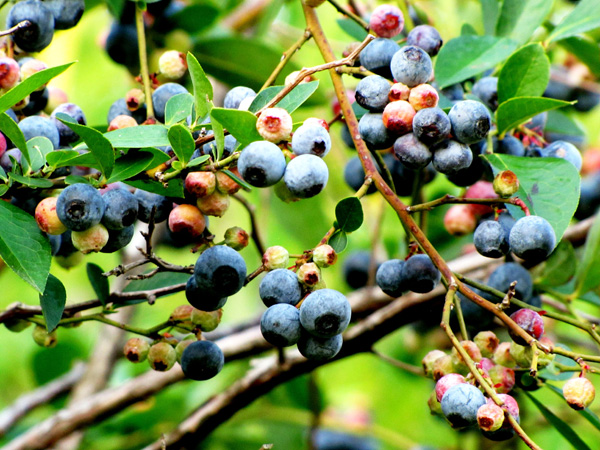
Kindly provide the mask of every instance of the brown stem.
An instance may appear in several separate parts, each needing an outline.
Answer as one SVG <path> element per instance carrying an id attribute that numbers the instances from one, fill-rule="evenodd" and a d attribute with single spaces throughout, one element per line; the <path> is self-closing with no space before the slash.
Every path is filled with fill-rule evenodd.
<path id="1" fill-rule="evenodd" d="M 312 36 L 311 32 L 309 30 L 305 30 L 302 36 L 289 48 L 283 53 L 282 58 L 278 65 L 270 75 L 261 88 L 261 91 L 272 85 L 286 65 L 292 57 Z"/>
<path id="2" fill-rule="evenodd" d="M 368 32 L 369 30 L 369 24 L 360 17 L 351 11 L 348 10 L 343 7 L 335 0 L 327 0 L 336 10 L 342 14 L 347 16 L 353 20 Z"/>
<path id="3" fill-rule="evenodd" d="M 6 30 L 0 31 L 0 36 L 5 36 L 10 35 L 21 29 L 26 28 L 32 25 L 30 21 L 28 20 L 23 20 L 12 27 Z"/>
<path id="4" fill-rule="evenodd" d="M 265 248 L 260 237 L 258 229 L 258 224 L 256 218 L 256 208 L 243 197 L 238 194 L 234 194 L 232 197 L 242 204 L 249 214 L 251 227 L 251 237 L 255 244 L 260 257 L 261 259 L 265 252 Z"/>

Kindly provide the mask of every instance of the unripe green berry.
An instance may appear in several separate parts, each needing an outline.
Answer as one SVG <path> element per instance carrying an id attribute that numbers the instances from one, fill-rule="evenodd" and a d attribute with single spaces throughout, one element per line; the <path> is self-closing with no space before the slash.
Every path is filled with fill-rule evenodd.
<path id="1" fill-rule="evenodd" d="M 477 412 L 477 421 L 479 426 L 482 430 L 490 432 L 495 431 L 501 428 L 504 422 L 504 410 L 499 406 L 494 403 L 490 403 L 488 402 L 480 407 Z"/>
<path id="2" fill-rule="evenodd" d="M 175 348 L 177 358 L 177 362 L 181 363 L 181 357 L 185 348 L 191 344 L 191 343 L 196 342 L 196 338 L 194 335 L 190 335 L 184 339 L 179 342 Z"/>
<path id="3" fill-rule="evenodd" d="M 209 312 L 196 309 L 194 309 L 192 313 L 191 318 L 193 324 L 198 327 L 204 332 L 208 332 L 212 331 L 217 328 L 220 323 L 222 316 L 222 309 L 217 309 L 219 310 Z"/>
<path id="4" fill-rule="evenodd" d="M 516 342 L 511 342 L 510 347 L 510 356 L 515 360 L 516 364 L 522 368 L 528 368 L 531 363 L 531 359 L 527 356 L 529 356 L 526 351 L 530 347 L 526 347 L 515 343 Z"/>
<path id="5" fill-rule="evenodd" d="M 272 270 L 279 269 L 287 268 L 289 261 L 289 253 L 284 247 L 280 246 L 274 246 L 268 248 L 265 252 L 262 259 L 263 264 L 266 269 L 270 271 Z"/>
<path id="6" fill-rule="evenodd" d="M 464 340 L 460 342 L 462 347 L 473 361 L 477 362 L 481 361 L 482 357 L 481 352 L 477 346 L 473 341 L 468 340 Z M 455 347 L 452 347 L 452 355 L 453 361 L 455 365 L 459 372 L 464 372 L 469 370 L 462 356 L 460 355 Z"/>
<path id="7" fill-rule="evenodd" d="M 453 359 L 450 355 L 444 355 L 434 361 L 433 366 L 433 377 L 435 381 L 439 380 L 441 378 L 445 375 L 452 373 L 457 372 Z"/>
<path id="8" fill-rule="evenodd" d="M 109 235 L 108 231 L 103 224 L 99 223 L 83 231 L 72 231 L 71 236 L 73 244 L 76 248 L 84 254 L 87 254 L 93 252 L 98 252 L 105 246 L 108 241 Z"/>
<path id="9" fill-rule="evenodd" d="M 165 342 L 160 342 L 151 346 L 148 353 L 148 360 L 150 365 L 154 370 L 163 372 L 171 369 L 175 363 L 177 355 L 175 349 L 169 344 Z"/>
<path id="10" fill-rule="evenodd" d="M 140 338 L 130 338 L 126 343 L 123 350 L 125 357 L 130 361 L 134 363 L 138 363 L 146 360 L 149 352 L 150 346 L 148 342 Z"/>
<path id="11" fill-rule="evenodd" d="M 519 188 L 519 181 L 515 173 L 509 170 L 505 170 L 497 174 L 493 182 L 493 187 L 495 192 L 502 198 L 509 198 L 517 192 Z"/>
<path id="12" fill-rule="evenodd" d="M 162 54 L 159 59 L 159 70 L 162 75 L 169 79 L 175 80 L 181 78 L 186 72 L 188 67 L 186 59 L 184 54 L 175 50 L 170 50 Z"/>
<path id="13" fill-rule="evenodd" d="M 22 319 L 9 319 L 5 321 L 4 320 L 4 324 L 9 331 L 17 333 L 22 331 L 29 327 L 32 323 Z"/>
<path id="14" fill-rule="evenodd" d="M 187 304 L 178 306 L 172 313 L 169 320 L 173 322 L 177 322 L 184 331 L 189 331 L 193 326 L 191 319 L 194 308 L 192 305 Z"/>
<path id="15" fill-rule="evenodd" d="M 513 368 L 516 366 L 516 362 L 511 355 L 510 351 L 511 343 L 509 342 L 501 342 L 495 350 L 493 355 L 493 359 L 495 363 L 508 368 Z"/>
<path id="16" fill-rule="evenodd" d="M 316 286 L 320 282 L 321 278 L 320 268 L 314 263 L 305 263 L 300 266 L 297 272 L 299 282 L 306 286 L 311 287 Z"/>
<path id="17" fill-rule="evenodd" d="M 235 226 L 227 229 L 224 236 L 225 240 L 225 244 L 230 247 L 237 251 L 241 250 L 247 246 L 249 242 L 249 235 L 245 230 L 240 227 Z"/>
<path id="18" fill-rule="evenodd" d="M 480 349 L 482 357 L 491 358 L 499 344 L 499 340 L 495 333 L 491 331 L 480 331 L 473 339 L 473 341 L 477 346 Z"/>
<path id="19" fill-rule="evenodd" d="M 591 381 L 584 377 L 576 377 L 568 380 L 563 387 L 563 395 L 570 407 L 576 410 L 580 410 L 589 406 L 593 401 L 595 397 L 595 388 Z"/>
<path id="20" fill-rule="evenodd" d="M 47 331 L 45 327 L 38 325 L 37 324 L 33 331 L 33 338 L 37 345 L 48 348 L 54 347 L 57 343 L 57 338 L 55 330 L 49 333 Z"/>
<path id="21" fill-rule="evenodd" d="M 324 268 L 334 265 L 337 260 L 337 254 L 333 248 L 330 245 L 326 244 L 317 246 L 313 251 L 313 260 L 319 267 Z"/>
<path id="22" fill-rule="evenodd" d="M 433 378 L 433 368 L 435 361 L 447 355 L 444 352 L 436 349 L 429 352 L 424 356 L 421 362 L 423 367 L 425 376 Z"/>
<path id="23" fill-rule="evenodd" d="M 436 393 L 435 390 L 433 390 L 427 402 L 429 408 L 432 415 L 439 415 L 439 416 L 443 415 L 440 402 L 437 399 Z"/>

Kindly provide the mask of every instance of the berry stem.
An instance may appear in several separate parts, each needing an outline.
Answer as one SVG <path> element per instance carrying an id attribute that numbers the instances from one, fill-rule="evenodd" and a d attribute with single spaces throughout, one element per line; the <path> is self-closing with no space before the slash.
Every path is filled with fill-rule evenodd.
<path id="1" fill-rule="evenodd" d="M 336 10 L 342 14 L 347 16 L 354 21 L 368 32 L 370 31 L 368 23 L 356 14 L 340 5 L 336 0 L 327 0 Z"/>
<path id="2" fill-rule="evenodd" d="M 261 91 L 272 85 L 286 65 L 297 51 L 312 37 L 312 33 L 307 29 L 299 39 L 291 46 L 287 50 L 283 52 L 282 59 L 270 75 L 263 85 L 260 90 Z"/>
<path id="3" fill-rule="evenodd" d="M 142 80 L 146 99 L 147 119 L 151 119 L 154 118 L 154 113 L 152 101 L 152 95 L 147 56 L 146 39 L 144 27 L 143 10 L 139 2 L 136 2 L 135 14 L 140 63 Z"/>
<path id="4" fill-rule="evenodd" d="M 247 211 L 250 219 L 251 231 L 251 237 L 254 242 L 258 252 L 261 259 L 265 252 L 265 248 L 260 237 L 258 229 L 258 225 L 255 212 L 256 208 L 249 202 L 243 197 L 238 194 L 233 194 L 232 197 L 240 203 Z"/>
<path id="5" fill-rule="evenodd" d="M 21 29 L 31 26 L 31 22 L 28 20 L 23 20 L 11 28 L 10 28 L 6 30 L 0 31 L 0 36 L 5 36 L 10 35 Z"/>

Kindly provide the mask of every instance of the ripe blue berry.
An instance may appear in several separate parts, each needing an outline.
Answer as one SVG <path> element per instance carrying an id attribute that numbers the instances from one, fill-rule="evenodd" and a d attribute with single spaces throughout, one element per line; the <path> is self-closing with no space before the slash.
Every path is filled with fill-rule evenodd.
<path id="1" fill-rule="evenodd" d="M 411 45 L 407 45 L 396 52 L 391 60 L 390 67 L 394 80 L 403 83 L 411 88 L 429 81 L 433 71 L 431 59 L 429 55 L 421 48 Z"/>
<path id="2" fill-rule="evenodd" d="M 283 176 L 286 169 L 286 162 L 283 154 L 278 146 L 268 141 L 255 141 L 244 148 L 238 160 L 238 169 L 243 179 L 254 187 L 267 187 L 276 184 Z"/>
<path id="3" fill-rule="evenodd" d="M 480 141 L 486 137 L 491 127 L 491 118 L 489 113 L 485 106 L 479 102 L 472 100 L 465 100 L 455 103 L 448 114 L 452 127 L 452 132 L 457 140 L 465 144 L 472 144 Z"/>
<path id="4" fill-rule="evenodd" d="M 468 146 L 457 141 L 448 139 L 435 146 L 433 149 L 433 166 L 438 172 L 450 175 L 456 174 L 459 171 L 470 167 L 473 161 L 473 154 L 471 150 Z"/>
<path id="5" fill-rule="evenodd" d="M 318 194 L 324 189 L 327 184 L 329 173 L 326 163 L 320 157 L 310 154 L 305 154 L 296 157 L 288 163 L 284 176 L 284 181 L 287 188 L 296 198 L 309 198 Z"/>
<path id="6" fill-rule="evenodd" d="M 113 61 L 126 67 L 131 71 L 135 73 L 139 72 L 139 51 L 136 27 L 133 23 L 128 23 L 114 22 L 111 27 L 105 43 L 106 52 Z"/>
<path id="7" fill-rule="evenodd" d="M 150 219 L 152 209 L 155 208 L 154 222 L 159 223 L 165 221 L 168 217 L 173 205 L 173 202 L 167 198 L 161 195 L 145 191 L 141 189 L 138 189 L 133 193 L 138 202 L 138 219 L 144 223 L 148 223 Z"/>
<path id="8" fill-rule="evenodd" d="M 224 356 L 222 351 L 217 345 L 210 341 L 196 341 L 187 346 L 183 352 L 181 358 L 181 367 L 186 377 L 195 380 L 206 380 L 214 377 L 220 372 L 224 364 Z"/>
<path id="9" fill-rule="evenodd" d="M 451 130 L 451 126 L 450 121 L 446 113 L 441 109 L 437 107 L 420 109 L 414 116 L 412 125 L 414 135 L 423 143 L 430 146 L 440 143 L 447 138 Z"/>
<path id="10" fill-rule="evenodd" d="M 555 141 L 548 146 L 542 150 L 542 155 L 546 157 L 551 157 L 560 158 L 564 159 L 572 164 L 579 172 L 582 167 L 582 157 L 580 151 L 572 144 L 565 141 L 559 140 Z"/>
<path id="11" fill-rule="evenodd" d="M 246 265 L 244 260 L 236 251 L 229 247 L 222 245 L 216 245 L 205 250 L 199 257 L 195 265 L 194 272 L 195 279 L 199 288 L 207 291 L 209 295 L 225 297 L 236 293 L 242 288 L 246 275 Z"/>
<path id="12" fill-rule="evenodd" d="M 110 230 L 119 230 L 133 225 L 137 218 L 139 207 L 138 201 L 135 196 L 125 189 L 117 188 L 105 192 L 102 196 L 105 206 L 104 214 L 101 222 Z"/>
<path id="13" fill-rule="evenodd" d="M 286 269 L 276 269 L 267 273 L 259 285 L 259 294 L 264 304 L 269 307 L 275 304 L 284 303 L 296 306 L 300 300 L 302 295 L 301 288 L 296 273 Z"/>
<path id="14" fill-rule="evenodd" d="M 256 92 L 252 89 L 248 87 L 242 86 L 237 86 L 228 91 L 224 99 L 224 107 L 230 109 L 238 109 L 242 101 L 248 97 L 252 97 L 256 96 Z"/>
<path id="15" fill-rule="evenodd" d="M 383 115 L 380 113 L 365 113 L 359 122 L 359 132 L 361 137 L 371 150 L 376 150 L 385 149 L 391 147 L 397 137 L 386 128 L 383 122 Z"/>
<path id="16" fill-rule="evenodd" d="M 67 145 L 78 140 L 79 136 L 65 124 L 55 118 L 58 113 L 63 113 L 73 118 L 78 123 L 85 126 L 87 123 L 84 113 L 80 107 L 72 103 L 64 103 L 56 107 L 52 113 L 51 116 L 60 136 L 60 145 Z"/>
<path id="17" fill-rule="evenodd" d="M 44 0 L 44 4 L 51 12 L 54 18 L 54 28 L 58 30 L 64 30 L 72 28 L 78 23 L 82 16 L 85 8 L 85 4 L 84 0 Z"/>
<path id="18" fill-rule="evenodd" d="M 165 115 L 166 105 L 169 99 L 176 95 L 184 93 L 188 93 L 187 89 L 179 84 L 175 83 L 165 83 L 157 88 L 152 95 L 152 100 L 156 119 L 160 122 L 165 122 Z"/>
<path id="19" fill-rule="evenodd" d="M 61 193 L 58 198 L 56 206 L 56 211 L 61 222 L 69 229 L 75 231 L 82 231 L 86 230 L 100 222 L 104 213 L 105 206 L 101 195 L 95 188 L 87 184 L 81 183 L 76 183 L 65 188 Z"/>
<path id="20" fill-rule="evenodd" d="M 191 276 L 186 283 L 185 295 L 188 302 L 195 308 L 202 311 L 215 311 L 223 307 L 227 303 L 227 298 L 211 292 L 204 288 L 199 286 L 194 276 Z"/>
<path id="21" fill-rule="evenodd" d="M 480 407 L 486 403 L 486 399 L 478 388 L 470 384 L 462 383 L 453 386 L 447 390 L 442 399 L 441 404 L 443 414 L 454 428 L 460 428 L 473 425 L 477 422 L 477 412 Z"/>
<path id="22" fill-rule="evenodd" d="M 492 272 L 488 280 L 488 285 L 493 288 L 505 293 L 507 292 L 512 282 L 517 281 L 515 289 L 515 296 L 523 301 L 527 301 L 531 298 L 533 290 L 533 281 L 528 271 L 523 267 L 516 263 L 504 263 Z"/>
<path id="23" fill-rule="evenodd" d="M 472 90 L 472 94 L 476 96 L 486 105 L 493 111 L 497 110 L 498 104 L 498 77 L 484 77 L 477 81 L 473 86 Z"/>
<path id="24" fill-rule="evenodd" d="M 315 155 L 322 158 L 326 156 L 331 147 L 331 139 L 327 130 L 322 126 L 315 124 L 307 124 L 299 127 L 293 134 L 291 143 L 294 154 L 298 155 L 309 154 Z"/>
<path id="25" fill-rule="evenodd" d="M 390 68 L 390 64 L 394 55 L 401 48 L 394 40 L 385 38 L 376 38 L 367 45 L 360 54 L 360 64 L 368 70 L 373 72 L 386 78 L 392 79 Z"/>
<path id="26" fill-rule="evenodd" d="M 358 289 L 367 285 L 369 274 L 369 270 L 371 263 L 371 256 L 370 252 L 361 250 L 362 251 L 355 251 L 349 254 L 344 261 L 342 268 L 344 278 L 347 284 L 353 289 Z"/>
<path id="27" fill-rule="evenodd" d="M 507 254 L 509 250 L 509 246 L 504 227 L 498 222 L 491 220 L 480 222 L 474 233 L 473 242 L 478 252 L 482 255 L 491 258 L 499 258 Z"/>
<path id="28" fill-rule="evenodd" d="M 393 150 L 396 157 L 406 166 L 411 169 L 416 170 L 426 167 L 432 161 L 432 154 L 428 147 L 417 139 L 413 133 L 408 133 L 398 138 L 394 143 Z"/>
<path id="29" fill-rule="evenodd" d="M 311 360 L 322 361 L 334 358 L 340 352 L 343 342 L 342 334 L 339 334 L 329 338 L 321 338 L 314 336 L 309 333 L 302 333 L 302 334 L 297 344 L 298 345 L 298 349 L 303 356 Z"/>
<path id="30" fill-rule="evenodd" d="M 276 304 L 271 306 L 263 313 L 260 324 L 262 334 L 266 341 L 275 346 L 280 347 L 286 347 L 296 344 L 300 338 L 301 332 L 300 316 L 297 308 L 289 304 Z"/>
<path id="31" fill-rule="evenodd" d="M 47 7 L 45 3 L 37 0 L 26 0 L 15 4 L 11 7 L 6 20 L 6 27 L 11 28 L 25 20 L 30 21 L 30 26 L 18 30 L 12 35 L 12 39 L 18 47 L 27 52 L 39 52 L 48 46 L 52 40 L 54 31 L 54 18 L 51 11 Z"/>
<path id="32" fill-rule="evenodd" d="M 41 136 L 49 139 L 53 145 L 54 149 L 58 149 L 60 145 L 60 135 L 56 125 L 52 120 L 41 116 L 30 116 L 20 121 L 18 125 L 21 130 L 22 131 L 26 141 L 35 137 Z"/>
<path id="33" fill-rule="evenodd" d="M 373 112 L 379 112 L 383 110 L 388 102 L 388 96 L 391 86 L 388 80 L 381 76 L 377 75 L 372 75 L 364 78 L 359 82 L 356 88 L 355 95 L 356 102 L 361 106 L 366 109 Z"/>
<path id="34" fill-rule="evenodd" d="M 385 293 L 395 298 L 400 296 L 407 290 L 405 280 L 403 276 L 403 268 L 405 264 L 405 261 L 397 259 L 393 259 L 385 262 L 380 265 L 376 273 L 376 283 Z"/>
<path id="35" fill-rule="evenodd" d="M 329 338 L 341 333 L 346 329 L 350 321 L 351 311 L 350 304 L 344 295 L 337 291 L 332 289 L 320 289 L 307 296 L 300 307 L 300 320 L 303 328 L 311 334 L 318 337 L 325 338 Z"/>
<path id="36" fill-rule="evenodd" d="M 131 241 L 135 232 L 134 225 L 129 226 L 121 229 L 116 230 L 108 229 L 108 240 L 104 247 L 100 251 L 103 253 L 112 253 L 117 251 L 123 248 L 128 245 Z"/>
<path id="37" fill-rule="evenodd" d="M 511 250 L 519 257 L 526 260 L 538 261 L 545 260 L 552 252 L 556 245 L 556 237 L 553 228 L 547 220 L 539 216 L 525 216 L 518 220 L 511 230 L 509 239 Z"/>
<path id="38" fill-rule="evenodd" d="M 402 275 L 405 281 L 405 285 L 408 290 L 419 293 L 427 293 L 434 289 L 441 279 L 441 274 L 428 255 L 422 254 L 417 254 L 408 259 L 404 265 Z"/>
<path id="39" fill-rule="evenodd" d="M 407 37 L 407 45 L 420 47 L 431 56 L 437 55 L 443 43 L 443 41 L 437 29 L 429 25 L 418 25 L 410 31 Z"/>

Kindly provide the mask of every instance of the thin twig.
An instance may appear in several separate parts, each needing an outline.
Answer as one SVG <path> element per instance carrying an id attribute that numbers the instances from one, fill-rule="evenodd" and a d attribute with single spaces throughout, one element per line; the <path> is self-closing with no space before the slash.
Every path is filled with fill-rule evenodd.
<path id="1" fill-rule="evenodd" d="M 248 213 L 250 219 L 251 231 L 251 237 L 254 242 L 258 252 L 261 259 L 265 252 L 265 248 L 260 237 L 258 229 L 258 224 L 256 218 L 256 210 L 255 206 L 248 202 L 245 198 L 238 194 L 233 194 L 233 198 L 243 205 Z"/>
<path id="2" fill-rule="evenodd" d="M 342 14 L 347 16 L 353 20 L 368 32 L 369 30 L 369 24 L 360 17 L 351 11 L 343 7 L 335 0 L 327 0 L 336 10 Z"/>
<path id="3" fill-rule="evenodd" d="M 143 10 L 136 1 L 135 8 L 135 12 L 136 26 L 138 45 L 141 74 L 144 88 L 146 103 L 147 115 L 147 119 L 151 119 L 154 118 L 154 112 L 152 100 L 151 82 L 150 81 L 148 63 L 146 43 L 144 19 L 143 18 Z"/>
<path id="4" fill-rule="evenodd" d="M 261 91 L 272 85 L 275 81 L 281 72 L 292 57 L 312 36 L 311 32 L 309 30 L 305 30 L 302 36 L 291 46 L 283 53 L 281 60 L 260 89 Z"/>
<path id="5" fill-rule="evenodd" d="M 23 20 L 12 27 L 6 30 L 2 31 L 0 31 L 0 36 L 5 36 L 13 34 L 17 31 L 21 29 L 26 28 L 32 25 L 32 23 L 28 20 Z"/>

